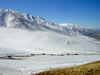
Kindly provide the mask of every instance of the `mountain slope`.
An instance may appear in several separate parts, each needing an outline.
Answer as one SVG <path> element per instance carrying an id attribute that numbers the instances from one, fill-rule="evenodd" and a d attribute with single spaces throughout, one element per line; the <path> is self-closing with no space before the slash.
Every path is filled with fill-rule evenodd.
<path id="1" fill-rule="evenodd" d="M 41 53 L 52 54 L 60 54 L 75 53 L 79 53 L 83 54 L 90 53 L 96 54 L 100 53 L 100 43 L 95 41 L 93 40 L 95 39 L 91 39 L 88 37 L 80 35 L 70 36 L 68 36 L 56 33 L 51 32 L 39 31 L 34 31 L 36 32 L 30 31 L 17 29 L 5 28 L 0 28 L 0 48 L 1 54 L 6 54 L 10 53 L 11 54 L 24 53 L 22 54 L 27 53 L 25 54 L 29 53 L 34 54 L 38 53 L 43 54 Z M 4 51 L 3 49 L 4 47 Z"/>

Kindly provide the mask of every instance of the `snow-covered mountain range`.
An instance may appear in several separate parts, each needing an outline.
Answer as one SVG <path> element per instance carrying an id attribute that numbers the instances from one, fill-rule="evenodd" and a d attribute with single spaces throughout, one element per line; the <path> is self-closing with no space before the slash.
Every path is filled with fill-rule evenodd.
<path id="1" fill-rule="evenodd" d="M 89 53 L 95 53 L 99 54 L 100 52 L 100 42 L 96 41 L 95 40 L 95 39 L 83 35 L 91 35 L 100 31 L 99 29 L 91 28 L 86 28 L 77 26 L 79 25 L 71 24 L 56 24 L 48 21 L 38 16 L 32 16 L 24 13 L 18 12 L 14 10 L 4 10 L 0 9 L 0 54 L 17 54 L 21 53 L 22 54 L 29 53 L 33 54 L 40 53 L 54 54 L 58 54 L 75 53 L 84 53 L 82 54 Z"/>
<path id="2" fill-rule="evenodd" d="M 64 34 L 73 34 L 80 33 L 86 35 L 90 35 L 100 32 L 100 29 L 93 28 L 89 28 L 88 26 L 88 28 L 77 26 L 79 25 L 71 24 L 56 24 L 48 21 L 38 16 L 34 16 L 27 14 L 19 12 L 16 11 L 11 9 L 7 10 L 4 10 L 0 9 L 0 25 L 1 27 L 14 28 L 18 28 L 23 29 L 34 30 L 32 31 L 36 30 L 49 31 L 51 31 L 56 32 Z"/>

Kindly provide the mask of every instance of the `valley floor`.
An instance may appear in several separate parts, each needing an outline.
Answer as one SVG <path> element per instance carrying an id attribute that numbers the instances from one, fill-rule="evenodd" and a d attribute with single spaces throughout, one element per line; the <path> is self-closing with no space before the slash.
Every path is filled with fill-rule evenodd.
<path id="1" fill-rule="evenodd" d="M 0 74 L 3 75 L 28 75 L 37 73 L 43 71 L 56 68 L 61 68 L 74 66 L 84 64 L 91 62 L 100 60 L 100 55 L 73 55 L 59 56 L 43 55 L 35 55 L 37 56 L 25 57 L 17 57 L 13 59 L 2 59 L 1 57 L 0 62 Z"/>

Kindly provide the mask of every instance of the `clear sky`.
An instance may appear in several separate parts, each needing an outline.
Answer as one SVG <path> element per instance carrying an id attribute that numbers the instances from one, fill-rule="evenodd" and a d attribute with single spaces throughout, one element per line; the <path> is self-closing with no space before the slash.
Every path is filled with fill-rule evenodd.
<path id="1" fill-rule="evenodd" d="M 39 16 L 44 18 L 49 21 L 51 21 L 55 23 L 70 23 L 86 26 L 96 26 L 100 27 L 100 0 L 0 0 L 0 8 L 3 9 L 14 9 L 14 10 L 22 12 L 33 15 L 34 16 Z"/>

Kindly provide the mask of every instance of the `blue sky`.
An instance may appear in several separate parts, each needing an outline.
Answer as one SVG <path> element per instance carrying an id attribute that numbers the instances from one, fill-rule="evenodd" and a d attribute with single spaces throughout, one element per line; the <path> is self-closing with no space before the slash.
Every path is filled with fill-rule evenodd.
<path id="1" fill-rule="evenodd" d="M 95 26 L 100 27 L 100 0 L 0 0 L 0 8 L 3 9 L 12 9 L 22 12 L 30 14 L 34 16 L 40 16 L 46 19 L 55 23 L 71 23 L 80 25 L 85 26 Z"/>

